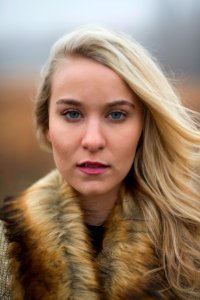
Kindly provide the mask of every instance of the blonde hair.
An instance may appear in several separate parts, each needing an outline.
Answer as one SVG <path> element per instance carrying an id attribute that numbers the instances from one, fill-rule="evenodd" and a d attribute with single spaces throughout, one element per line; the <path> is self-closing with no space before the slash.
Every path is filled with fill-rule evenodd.
<path id="1" fill-rule="evenodd" d="M 49 148 L 49 143 L 46 138 L 45 134 L 48 128 L 48 107 L 51 94 L 51 78 L 58 64 L 65 58 L 72 55 L 80 55 L 94 60 L 111 68 L 124 80 L 143 103 L 145 110 L 145 119 L 143 133 L 137 151 L 132 169 L 128 177 L 129 183 L 134 182 L 134 197 L 143 212 L 150 237 L 161 257 L 166 276 L 170 286 L 181 299 L 192 299 L 200 295 L 200 201 L 197 189 L 199 181 L 198 169 L 199 163 L 199 152 L 200 138 L 197 123 L 193 117 L 198 115 L 183 106 L 165 76 L 150 56 L 148 52 L 129 37 L 101 28 L 84 28 L 73 32 L 58 40 L 52 49 L 49 61 L 44 69 L 36 103 L 36 117 L 38 137 L 41 142 Z"/>

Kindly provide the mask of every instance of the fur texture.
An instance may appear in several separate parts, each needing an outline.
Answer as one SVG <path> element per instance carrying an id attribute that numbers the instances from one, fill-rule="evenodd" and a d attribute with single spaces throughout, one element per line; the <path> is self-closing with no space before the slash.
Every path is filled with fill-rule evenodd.
<path id="1" fill-rule="evenodd" d="M 121 191 L 121 198 L 110 215 L 105 225 L 105 232 L 102 251 L 96 257 L 93 252 L 87 228 L 84 224 L 82 213 L 77 195 L 61 178 L 57 171 L 53 171 L 24 192 L 20 197 L 6 200 L 4 207 L 4 219 L 7 225 L 7 237 L 9 242 L 10 266 L 14 276 L 12 292 L 14 300 L 67 300 L 88 300 L 169 299 L 178 299 L 169 288 L 155 251 L 147 234 L 145 224 L 131 197 L 125 192 Z"/>

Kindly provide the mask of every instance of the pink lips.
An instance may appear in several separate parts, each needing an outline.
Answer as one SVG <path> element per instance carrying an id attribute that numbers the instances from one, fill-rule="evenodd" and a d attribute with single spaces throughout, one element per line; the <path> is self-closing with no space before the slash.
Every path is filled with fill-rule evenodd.
<path id="1" fill-rule="evenodd" d="M 82 162 L 84 163 L 78 164 L 79 169 L 84 173 L 92 175 L 96 175 L 104 173 L 109 167 L 109 165 L 106 165 L 100 162 L 86 161 Z"/>

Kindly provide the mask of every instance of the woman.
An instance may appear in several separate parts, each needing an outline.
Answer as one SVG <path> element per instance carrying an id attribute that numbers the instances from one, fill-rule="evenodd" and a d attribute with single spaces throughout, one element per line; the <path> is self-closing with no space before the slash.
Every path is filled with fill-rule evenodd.
<path id="1" fill-rule="evenodd" d="M 84 28 L 64 36 L 54 45 L 48 62 L 43 72 L 41 84 L 36 101 L 36 121 L 39 140 L 45 147 L 52 150 L 57 170 L 52 172 L 29 188 L 15 199 L 7 199 L 2 210 L 2 217 L 6 231 L 9 257 L 10 277 L 6 282 L 11 282 L 12 295 L 4 299 L 62 299 L 200 299 L 200 200 L 197 192 L 200 136 L 195 123 L 192 117 L 196 115 L 182 106 L 167 80 L 146 51 L 129 37 L 98 28 Z M 6 261 L 6 246 L 4 246 L 4 261 Z"/>

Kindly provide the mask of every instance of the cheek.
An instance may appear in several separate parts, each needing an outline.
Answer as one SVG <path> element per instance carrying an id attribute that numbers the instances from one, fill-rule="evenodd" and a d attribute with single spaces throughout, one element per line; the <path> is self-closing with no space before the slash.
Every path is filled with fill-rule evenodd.
<path id="1" fill-rule="evenodd" d="M 126 148 L 124 152 L 124 157 L 126 160 L 128 165 L 131 164 L 131 166 L 134 160 L 135 154 L 137 147 L 137 143 L 132 144 L 131 142 Z"/>
<path id="2" fill-rule="evenodd" d="M 73 146 L 73 136 L 67 128 L 67 127 L 62 124 L 63 123 L 59 121 L 52 118 L 52 120 L 50 117 L 49 129 L 47 133 L 47 137 L 52 146 L 53 150 L 57 152 L 62 152 L 60 153 L 67 151 L 72 144 Z"/>
<path id="3" fill-rule="evenodd" d="M 132 155 L 134 155 L 136 150 L 141 136 L 142 130 L 142 126 L 136 125 L 133 130 L 127 130 L 126 135 L 126 137 L 124 139 L 125 142 L 124 143 L 126 146 L 127 152 L 132 153 Z"/>
<path id="4" fill-rule="evenodd" d="M 128 134 L 127 135 L 126 139 L 123 140 L 127 142 L 123 142 L 125 143 L 121 145 L 121 160 L 125 162 L 126 162 L 126 167 L 131 167 L 133 163 L 138 144 L 140 139 L 142 129 L 141 131 L 140 129 L 134 132 L 133 131 Z"/>
<path id="5" fill-rule="evenodd" d="M 59 138 L 55 137 L 56 138 L 52 138 L 52 147 L 54 155 L 54 156 L 57 155 L 58 157 L 59 158 L 66 159 L 70 153 L 70 150 L 72 153 L 72 143 L 69 143 L 65 137 L 61 138 L 60 136 Z"/>
<path id="6" fill-rule="evenodd" d="M 67 144 L 67 140 L 66 138 L 59 129 L 60 128 L 53 127 L 52 129 L 51 126 L 47 133 L 47 135 L 46 135 L 48 140 L 51 144 L 52 148 L 53 156 L 56 164 L 66 156 L 65 154 L 68 148 Z"/>

